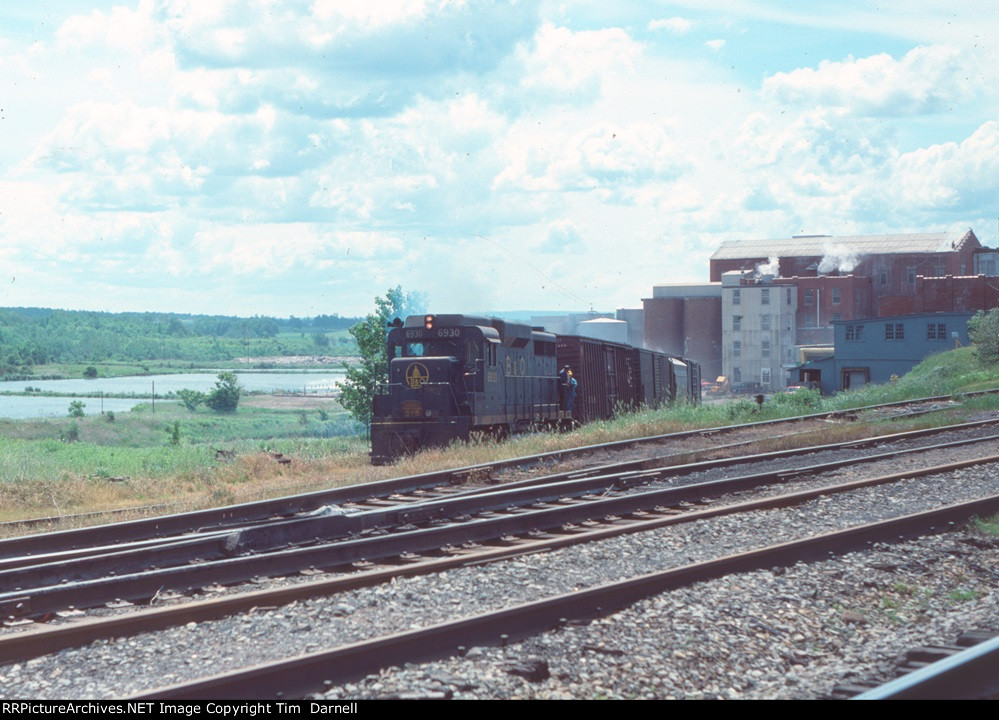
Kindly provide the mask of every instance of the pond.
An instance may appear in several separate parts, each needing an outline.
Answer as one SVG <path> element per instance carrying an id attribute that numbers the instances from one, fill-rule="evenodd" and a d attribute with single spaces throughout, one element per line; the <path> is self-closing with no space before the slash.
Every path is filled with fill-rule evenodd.
<path id="1" fill-rule="evenodd" d="M 85 414 L 101 413 L 101 402 L 105 410 L 124 412 L 143 402 L 148 402 L 154 386 L 156 394 L 160 396 L 186 389 L 208 392 L 214 388 L 218 372 L 202 372 L 164 375 L 134 376 L 115 378 L 7 381 L 0 382 L 0 392 L 24 392 L 28 386 L 46 392 L 72 394 L 135 394 L 135 399 L 107 398 L 79 398 L 86 403 Z M 336 382 L 344 379 L 344 371 L 301 371 L 297 372 L 237 372 L 238 382 L 249 392 L 275 393 L 282 392 L 324 395 L 334 391 Z M 54 417 L 67 415 L 69 398 L 61 397 L 0 396 L 0 417 L 15 418 Z"/>

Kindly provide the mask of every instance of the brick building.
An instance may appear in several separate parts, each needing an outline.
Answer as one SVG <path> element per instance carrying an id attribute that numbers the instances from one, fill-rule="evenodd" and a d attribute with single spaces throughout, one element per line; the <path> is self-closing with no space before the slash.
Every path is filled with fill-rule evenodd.
<path id="1" fill-rule="evenodd" d="M 735 240 L 724 242 L 710 258 L 710 284 L 655 286 L 652 298 L 644 299 L 646 344 L 651 348 L 684 355 L 701 363 L 706 380 L 723 374 L 733 381 L 736 367 L 745 387 L 784 388 L 788 372 L 804 356 L 833 346 L 836 323 L 881 317 L 939 312 L 967 312 L 999 306 L 999 251 L 983 248 L 972 229 L 953 232 L 854 236 L 801 236 L 771 240 Z M 790 287 L 794 302 L 782 304 L 780 336 L 770 334 L 768 347 L 763 341 L 764 310 L 735 312 L 732 293 L 743 293 L 754 302 L 759 284 L 782 289 L 785 301 Z M 738 314 L 744 323 L 750 335 L 737 338 L 733 323 Z M 793 307 L 793 317 L 787 316 L 787 307 Z M 779 341 L 779 359 L 774 355 Z"/>

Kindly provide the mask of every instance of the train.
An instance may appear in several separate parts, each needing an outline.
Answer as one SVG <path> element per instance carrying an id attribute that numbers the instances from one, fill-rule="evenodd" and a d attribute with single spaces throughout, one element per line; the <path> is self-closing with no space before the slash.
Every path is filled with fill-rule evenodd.
<path id="1" fill-rule="evenodd" d="M 502 436 L 541 427 L 565 428 L 613 416 L 616 410 L 658 406 L 678 401 L 699 403 L 701 390 L 700 366 L 693 360 L 584 336 L 556 335 L 541 328 L 491 317 L 456 314 L 428 314 L 393 320 L 387 335 L 388 381 L 375 389 L 370 430 L 372 464 L 384 464 L 424 448 L 445 446 L 456 440 L 468 440 L 475 434 Z M 564 367 L 573 373 L 578 389 L 573 403 L 559 374 Z"/>

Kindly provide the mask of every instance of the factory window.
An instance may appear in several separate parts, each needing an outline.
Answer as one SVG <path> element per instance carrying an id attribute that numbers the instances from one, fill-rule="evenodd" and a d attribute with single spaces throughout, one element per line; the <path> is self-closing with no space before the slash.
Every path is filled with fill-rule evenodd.
<path id="1" fill-rule="evenodd" d="M 806 288 L 804 291 L 804 303 L 806 306 L 810 306 L 814 304 L 814 288 Z"/>
<path id="2" fill-rule="evenodd" d="M 732 326 L 733 331 L 741 331 L 741 326 L 742 316 L 734 315 L 733 318 L 733 328 Z"/>
<path id="3" fill-rule="evenodd" d="M 741 290 L 737 289 L 733 290 L 732 299 L 732 305 L 741 305 Z"/>
<path id="4" fill-rule="evenodd" d="M 934 275 L 938 277 L 942 277 L 946 274 L 945 265 L 936 265 L 934 268 Z"/>
<path id="5" fill-rule="evenodd" d="M 885 340 L 904 340 L 904 325 L 900 323 L 885 323 Z"/>
<path id="6" fill-rule="evenodd" d="M 771 328 L 771 314 L 762 314 L 761 317 L 761 330 L 765 331 L 769 331 Z"/>
<path id="7" fill-rule="evenodd" d="M 734 341 L 733 346 L 733 357 L 741 357 L 741 341 Z"/>
<path id="8" fill-rule="evenodd" d="M 851 325 L 845 325 L 845 340 L 848 342 L 861 342 L 863 339 L 863 335 L 864 325 Z M 886 339 L 888 330 L 886 325 Z"/>
<path id="9" fill-rule="evenodd" d="M 733 367 L 732 375 L 732 379 L 733 383 L 742 383 L 741 372 L 741 367 Z"/>
<path id="10" fill-rule="evenodd" d="M 841 314 L 842 313 L 834 313 L 831 318 L 832 323 L 833 322 L 839 321 L 842 319 Z"/>
<path id="11" fill-rule="evenodd" d="M 947 340 L 947 334 L 946 325 L 941 323 L 927 323 L 927 340 Z"/>
<path id="12" fill-rule="evenodd" d="M 841 301 L 841 289 L 838 287 L 833 287 L 831 290 L 831 300 L 833 305 L 839 305 Z"/>
<path id="13" fill-rule="evenodd" d="M 770 289 L 762 289 L 761 304 L 766 305 L 770 304 Z"/>
<path id="14" fill-rule="evenodd" d="M 769 386 L 771 382 L 771 373 L 770 368 L 761 368 L 761 384 L 765 386 Z"/>
<path id="15" fill-rule="evenodd" d="M 761 353 L 762 357 L 770 357 L 770 341 L 767 337 L 761 340 Z"/>
<path id="16" fill-rule="evenodd" d="M 906 267 L 906 281 L 908 285 L 914 286 L 916 281 L 916 267 Z"/>
<path id="17" fill-rule="evenodd" d="M 786 289 L 786 304 L 791 306 L 792 302 L 792 287 L 791 289 L 790 287 Z"/>
<path id="18" fill-rule="evenodd" d="M 879 270 L 879 284 L 882 286 L 886 286 L 888 283 L 888 276 L 887 269 L 883 268 Z"/>

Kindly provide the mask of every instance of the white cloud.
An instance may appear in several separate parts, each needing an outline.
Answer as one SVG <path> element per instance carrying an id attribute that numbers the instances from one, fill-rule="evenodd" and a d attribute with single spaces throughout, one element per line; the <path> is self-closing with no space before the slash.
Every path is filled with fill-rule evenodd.
<path id="1" fill-rule="evenodd" d="M 640 46 L 619 28 L 577 32 L 548 23 L 539 28 L 529 52 L 523 55 L 521 62 L 524 70 L 521 86 L 527 90 L 545 94 L 552 101 L 569 99 L 579 102 L 590 100 L 599 94 L 603 78 L 610 73 L 630 68 L 635 57 L 640 51 Z"/>
<path id="2" fill-rule="evenodd" d="M 996 199 L 999 195 L 999 122 L 989 120 L 961 143 L 950 142 L 916 150 L 900 156 L 892 169 L 896 180 L 887 188 L 890 201 L 901 207 L 913 207 L 921 210 L 936 209 L 956 210 L 966 216 L 994 216 Z"/>
<path id="3" fill-rule="evenodd" d="M 762 88 L 764 97 L 781 103 L 846 107 L 861 113 L 873 115 L 908 115 L 952 110 L 961 103 L 974 102 L 986 88 L 979 57 L 965 49 L 947 46 L 916 47 L 897 60 L 885 53 L 857 59 L 851 58 L 844 61 L 822 61 L 817 68 L 800 68 L 790 72 L 779 73 L 765 80 Z"/>
<path id="4" fill-rule="evenodd" d="M 656 19 L 649 21 L 647 28 L 650 30 L 664 30 L 673 34 L 680 35 L 688 33 L 693 27 L 693 22 L 685 18 L 679 17 L 672 17 L 665 19 Z"/>
<path id="5" fill-rule="evenodd" d="M 598 123 L 570 136 L 552 138 L 536 136 L 530 128 L 522 128 L 523 135 L 513 137 L 511 144 L 514 148 L 512 162 L 496 177 L 494 187 L 536 191 L 576 191 L 603 188 L 612 190 L 621 185 L 626 186 L 651 177 L 673 179 L 681 173 L 687 162 L 685 154 L 662 126 L 646 123 L 619 126 L 608 123 Z"/>
<path id="6" fill-rule="evenodd" d="M 557 254 L 566 253 L 578 253 L 584 249 L 581 232 L 575 223 L 568 219 L 563 218 L 549 224 L 544 241 L 538 244 L 535 249 L 540 252 Z"/>
<path id="7" fill-rule="evenodd" d="M 366 311 L 374 295 L 395 284 L 430 289 L 434 303 L 457 310 L 519 305 L 635 304 L 653 281 L 705 278 L 707 257 L 721 238 L 782 235 L 804 228 L 874 232 L 969 224 L 994 215 L 999 138 L 994 111 L 999 63 L 989 62 L 988 23 L 969 24 L 963 14 L 946 28 L 938 12 L 899 6 L 903 28 L 878 20 L 881 35 L 851 33 L 850 8 L 802 14 L 765 1 L 737 9 L 718 3 L 687 5 L 681 18 L 634 5 L 619 11 L 590 3 L 548 4 L 437 1 L 128 0 L 101 10 L 37 24 L 29 37 L 0 30 L 0 256 L 18 282 L 2 296 L 14 305 L 45 297 L 45 278 L 58 276 L 63 288 L 122 289 L 99 302 L 194 310 L 293 313 Z M 804 36 L 762 60 L 755 47 L 778 42 L 790 27 Z M 519 269 L 498 285 L 493 274 Z"/>

